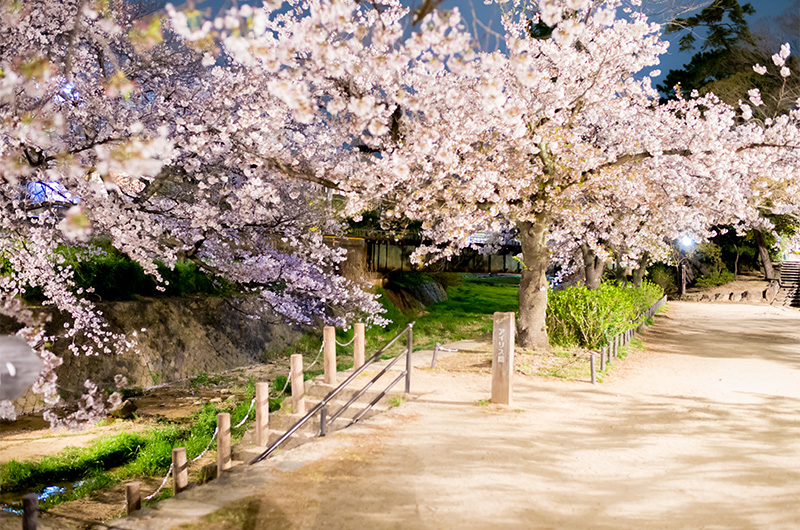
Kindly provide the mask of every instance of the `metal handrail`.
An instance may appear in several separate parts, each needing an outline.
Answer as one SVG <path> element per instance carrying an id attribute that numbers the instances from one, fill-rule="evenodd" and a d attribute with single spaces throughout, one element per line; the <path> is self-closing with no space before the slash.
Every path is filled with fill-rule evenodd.
<path id="1" fill-rule="evenodd" d="M 410 322 L 407 327 L 382 347 L 349 376 L 342 383 L 329 393 L 316 405 L 274 442 L 267 447 L 268 448 L 248 464 L 252 465 L 265 459 L 306 423 L 318 413 L 321 413 L 321 434 L 325 435 L 325 426 L 331 422 L 326 420 L 327 404 L 357 377 L 370 365 L 380 359 L 385 351 L 404 335 L 408 335 L 408 344 L 405 352 L 395 357 L 392 362 L 378 375 L 382 375 L 402 357 L 406 355 L 406 369 L 402 375 L 406 377 L 406 393 L 410 392 L 411 357 L 413 336 L 413 328 L 414 322 Z M 381 397 L 401 379 L 397 378 L 382 394 Z M 373 402 L 359 415 L 358 419 L 377 402 Z M 336 417 L 344 411 L 339 410 Z M 350 400 L 348 406 L 355 400 Z M 361 396 L 366 389 L 362 389 Z"/>

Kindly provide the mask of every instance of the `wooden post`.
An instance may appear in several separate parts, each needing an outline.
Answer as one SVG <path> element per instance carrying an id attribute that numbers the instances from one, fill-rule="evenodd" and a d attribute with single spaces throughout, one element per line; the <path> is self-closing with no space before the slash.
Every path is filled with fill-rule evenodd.
<path id="1" fill-rule="evenodd" d="M 331 326 L 325 326 L 323 330 L 324 352 L 324 383 L 330 385 L 336 385 L 336 345 L 335 328 Z"/>
<path id="2" fill-rule="evenodd" d="M 293 413 L 297 414 L 305 414 L 306 410 L 304 394 L 304 376 L 303 359 L 302 354 L 293 354 L 290 359 L 291 365 L 291 376 Z"/>
<path id="3" fill-rule="evenodd" d="M 512 379 L 514 363 L 515 331 L 515 314 L 511 312 L 494 312 L 494 319 L 492 376 L 492 403 L 511 404 L 512 398 Z"/>
<path id="4" fill-rule="evenodd" d="M 255 435 L 256 439 L 256 445 L 260 447 L 264 447 L 268 445 L 269 439 L 269 383 L 261 382 L 256 384 L 256 431 Z"/>
<path id="5" fill-rule="evenodd" d="M 217 416 L 217 427 L 218 431 L 217 446 L 217 477 L 220 477 L 224 471 L 230 468 L 232 464 L 231 459 L 231 446 L 230 413 L 219 413 Z"/>
<path id="6" fill-rule="evenodd" d="M 24 496 L 22 500 L 23 502 L 23 509 L 22 530 L 36 530 L 38 527 L 38 522 L 39 500 L 37 494 L 32 493 Z"/>
<path id="7" fill-rule="evenodd" d="M 593 385 L 596 384 L 596 380 L 595 359 L 595 354 L 592 352 L 590 352 L 590 366 L 591 382 Z M 603 357 L 601 355 L 601 366 Z"/>
<path id="8" fill-rule="evenodd" d="M 140 482 L 130 482 L 126 484 L 126 515 L 131 515 L 132 513 L 141 509 Z M 173 454 L 173 463 L 174 461 L 174 452 Z"/>
<path id="9" fill-rule="evenodd" d="M 354 323 L 354 330 L 355 337 L 354 342 L 354 369 L 356 369 L 363 365 L 365 361 L 365 323 Z"/>
<path id="10" fill-rule="evenodd" d="M 188 466 L 186 452 L 185 448 L 181 447 L 172 449 L 172 458 L 173 468 L 172 472 L 173 476 L 173 484 L 174 494 L 177 494 L 184 490 L 188 487 Z"/>

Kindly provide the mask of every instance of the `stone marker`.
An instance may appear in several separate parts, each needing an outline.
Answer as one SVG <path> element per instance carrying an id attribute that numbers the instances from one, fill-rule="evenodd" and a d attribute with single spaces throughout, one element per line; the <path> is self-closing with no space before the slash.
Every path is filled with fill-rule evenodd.
<path id="1" fill-rule="evenodd" d="M 365 323 L 354 323 L 354 330 L 355 335 L 354 344 L 354 364 L 353 368 L 356 369 L 363 365 L 365 361 Z"/>
<path id="2" fill-rule="evenodd" d="M 515 314 L 511 312 L 494 312 L 492 376 L 492 403 L 503 404 L 511 404 L 512 398 L 512 379 L 514 363 L 515 331 Z"/>
<path id="3" fill-rule="evenodd" d="M 39 376 L 43 366 L 42 361 L 22 337 L 11 335 L 6 336 L 0 336 L 0 400 L 12 400 L 23 396 Z"/>
<path id="4" fill-rule="evenodd" d="M 231 452 L 231 444 L 230 413 L 218 413 L 217 418 L 218 437 L 217 440 L 217 477 L 220 477 L 224 471 L 232 467 Z"/>
<path id="5" fill-rule="evenodd" d="M 257 446 L 264 447 L 268 445 L 269 437 L 269 383 L 260 382 L 256 384 L 256 428 L 255 437 Z"/>
<path id="6" fill-rule="evenodd" d="M 336 372 L 337 368 L 336 361 L 336 345 L 335 328 L 331 326 L 325 326 L 323 330 L 324 352 L 324 376 L 323 380 L 325 384 L 332 385 L 336 385 Z"/>

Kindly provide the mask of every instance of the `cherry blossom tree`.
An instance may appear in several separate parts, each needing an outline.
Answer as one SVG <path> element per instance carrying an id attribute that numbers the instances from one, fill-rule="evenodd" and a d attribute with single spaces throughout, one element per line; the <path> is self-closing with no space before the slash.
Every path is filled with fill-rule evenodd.
<path id="1" fill-rule="evenodd" d="M 131 20 L 124 12 L 110 11 L 107 3 L 42 1 L 4 5 L 0 30 L 0 204 L 0 247 L 5 273 L 0 278 L 0 309 L 21 323 L 20 332 L 46 361 L 46 369 L 33 389 L 51 403 L 58 401 L 54 371 L 60 362 L 48 348 L 54 340 L 67 341 L 73 354 L 110 354 L 136 346 L 129 338 L 109 332 L 100 313 L 74 284 L 71 271 L 57 251 L 60 245 L 80 246 L 97 253 L 91 238 L 104 237 L 160 280 L 156 262 L 172 266 L 180 259 L 191 259 L 204 270 L 234 282 L 288 320 L 307 324 L 317 319 L 342 326 L 358 317 L 372 323 L 384 323 L 375 296 L 336 272 L 345 252 L 325 244 L 324 236 L 342 234 L 343 225 L 334 205 L 326 200 L 330 184 L 322 175 L 337 162 L 342 141 L 330 128 L 307 120 L 313 114 L 302 94 L 286 88 L 288 81 L 266 67 L 257 72 L 241 62 L 220 68 L 203 48 L 216 44 L 210 37 L 193 49 L 168 26 Z M 45 334 L 45 322 L 19 304 L 19 295 L 31 288 L 40 287 L 48 304 L 72 316 L 61 336 Z M 106 409 L 98 387 L 87 380 L 82 409 L 63 420 L 49 415 L 54 424 L 97 419 Z M 292 61 L 291 42 L 283 41 L 274 58 Z M 375 21 L 350 21 L 354 31 Z M 3 403 L 3 416 L 14 415 L 9 403 Z M 230 39 L 224 53 L 232 53 L 237 40 Z M 298 32 L 309 19 L 297 15 Z"/>

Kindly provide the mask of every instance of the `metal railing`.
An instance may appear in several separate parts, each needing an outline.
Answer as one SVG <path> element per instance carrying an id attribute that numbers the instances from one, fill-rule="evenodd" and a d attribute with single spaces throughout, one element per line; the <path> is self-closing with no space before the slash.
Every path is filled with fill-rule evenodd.
<path id="1" fill-rule="evenodd" d="M 413 347 L 413 329 L 414 321 L 368 359 L 339 385 L 333 390 L 282 435 L 268 446 L 266 450 L 250 462 L 251 465 L 264 460 L 316 415 L 320 414 L 320 436 L 326 436 L 328 426 L 338 418 L 401 359 L 405 357 L 406 367 L 400 374 L 361 411 L 357 414 L 347 426 L 351 425 L 359 421 L 375 405 L 401 380 L 405 377 L 405 393 L 410 393 L 411 362 Z M 381 359 L 382 355 L 404 335 L 408 337 L 405 351 L 394 358 L 362 388 L 357 392 L 341 407 L 328 417 L 328 404 L 371 365 Z"/>
<path id="2" fill-rule="evenodd" d="M 644 325 L 647 319 L 653 317 L 657 312 L 659 308 L 667 302 L 667 296 L 665 295 L 631 322 L 632 327 L 619 333 L 608 340 L 608 344 L 602 347 L 599 352 L 590 352 L 589 357 L 590 363 L 591 383 L 596 385 L 596 378 L 595 357 L 599 357 L 600 361 L 600 370 L 604 372 L 607 363 L 611 363 L 612 357 L 616 358 L 620 356 L 619 349 L 625 346 L 635 337 L 636 333 L 642 331 Z"/>

